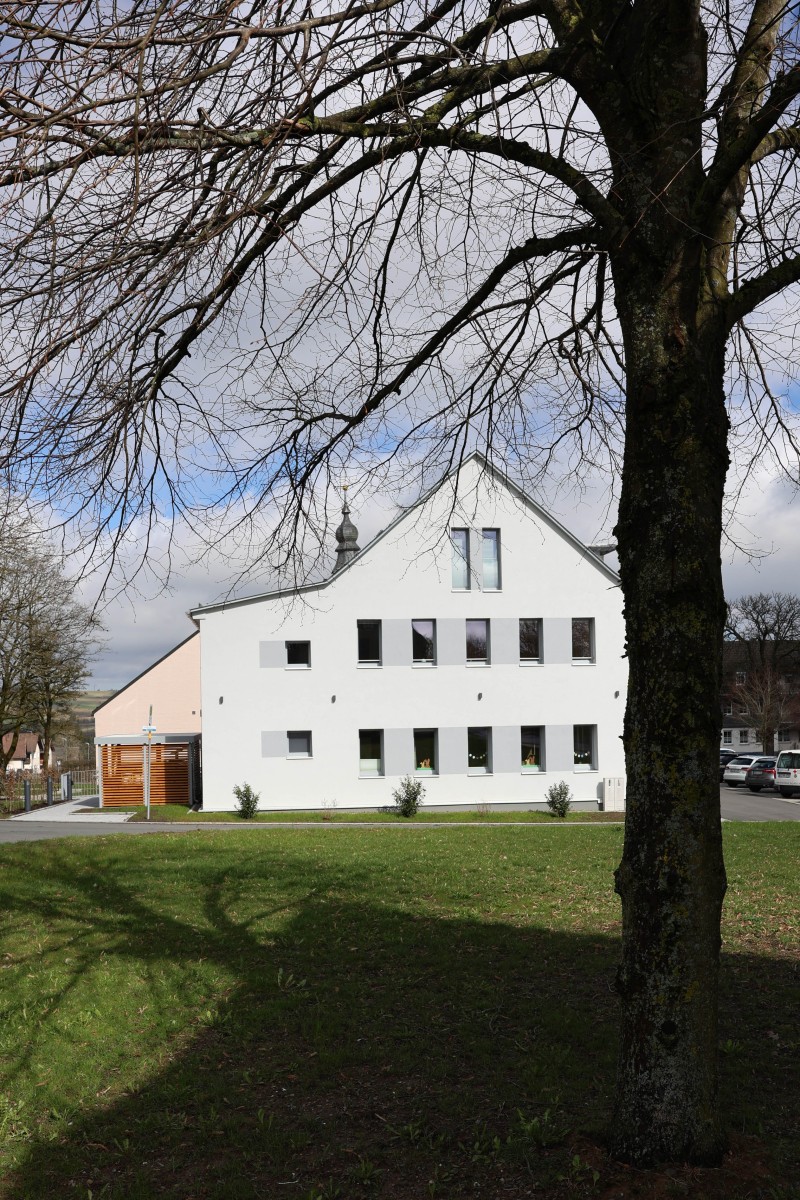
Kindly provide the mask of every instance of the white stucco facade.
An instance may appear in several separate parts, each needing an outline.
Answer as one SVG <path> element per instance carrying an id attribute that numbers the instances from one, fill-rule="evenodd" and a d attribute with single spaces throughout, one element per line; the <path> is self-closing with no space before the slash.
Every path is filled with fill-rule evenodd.
<path id="1" fill-rule="evenodd" d="M 221 810 L 233 808 L 232 786 L 247 782 L 259 792 L 264 809 L 380 807 L 391 803 L 391 793 L 401 776 L 419 771 L 426 788 L 425 806 L 543 801 L 548 785 L 566 779 L 577 801 L 594 807 L 602 795 L 602 777 L 624 775 L 621 735 L 627 677 L 620 592 L 616 574 L 508 482 L 486 476 L 476 455 L 462 467 L 456 497 L 451 480 L 395 522 L 327 583 L 295 594 L 275 593 L 192 611 L 200 629 L 204 809 Z M 453 588 L 451 528 L 470 530 L 470 588 Z M 484 530 L 499 530 L 500 588 L 485 589 L 482 550 Z M 413 663 L 413 620 L 435 621 L 435 664 Z M 357 622 L 380 621 L 380 665 L 359 663 Z M 466 621 L 488 621 L 488 662 L 467 662 Z M 572 620 L 590 618 L 593 624 L 592 660 L 573 661 Z M 540 621 L 540 661 L 521 661 L 519 619 Z M 363 754 L 372 730 L 381 733 L 378 773 L 365 775 Z M 541 739 L 538 769 L 522 762 L 522 731 Z M 286 642 L 309 642 L 310 666 L 288 664 Z M 592 762 L 575 763 L 576 725 L 580 742 L 592 738 Z M 431 767 L 419 770 L 421 748 L 435 738 Z M 485 744 L 486 763 L 471 768 L 469 753 Z"/>

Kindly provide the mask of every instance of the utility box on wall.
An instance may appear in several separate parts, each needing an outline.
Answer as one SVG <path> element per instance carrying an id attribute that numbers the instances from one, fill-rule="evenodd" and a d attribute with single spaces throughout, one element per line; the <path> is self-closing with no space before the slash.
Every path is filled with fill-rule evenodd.
<path id="1" fill-rule="evenodd" d="M 619 777 L 605 777 L 603 781 L 603 811 L 625 811 L 626 783 L 626 776 Z"/>

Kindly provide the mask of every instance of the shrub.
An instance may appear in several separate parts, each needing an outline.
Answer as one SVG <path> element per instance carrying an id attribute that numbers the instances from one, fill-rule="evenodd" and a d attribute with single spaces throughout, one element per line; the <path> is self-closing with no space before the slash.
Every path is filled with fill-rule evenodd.
<path id="1" fill-rule="evenodd" d="M 256 815 L 260 799 L 260 794 L 254 792 L 252 788 L 248 783 L 242 785 L 238 785 L 233 788 L 233 793 L 237 801 L 236 813 L 243 819 L 251 819 Z"/>
<path id="2" fill-rule="evenodd" d="M 572 796 L 568 784 L 563 780 L 551 785 L 545 794 L 546 803 L 552 815 L 559 818 L 564 818 L 570 810 Z"/>
<path id="3" fill-rule="evenodd" d="M 422 799 L 425 793 L 425 789 L 421 782 L 407 775 L 400 782 L 398 788 L 392 792 L 396 815 L 406 818 L 413 817 L 418 811 L 423 801 Z"/>

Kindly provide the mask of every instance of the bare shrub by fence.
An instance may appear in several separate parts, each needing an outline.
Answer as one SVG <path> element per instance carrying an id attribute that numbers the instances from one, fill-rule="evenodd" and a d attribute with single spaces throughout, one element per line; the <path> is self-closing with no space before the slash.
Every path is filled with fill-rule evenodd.
<path id="1" fill-rule="evenodd" d="M 47 801 L 47 779 L 53 779 L 53 802 L 58 803 L 62 797 L 62 774 L 69 774 L 72 779 L 72 799 L 93 796 L 99 793 L 96 770 L 92 768 L 82 768 L 66 773 L 62 773 L 55 771 L 35 773 L 24 771 L 16 771 L 0 774 L 0 813 L 5 814 L 20 812 L 24 810 L 24 782 L 29 781 L 31 785 L 31 808 L 43 807 Z"/>

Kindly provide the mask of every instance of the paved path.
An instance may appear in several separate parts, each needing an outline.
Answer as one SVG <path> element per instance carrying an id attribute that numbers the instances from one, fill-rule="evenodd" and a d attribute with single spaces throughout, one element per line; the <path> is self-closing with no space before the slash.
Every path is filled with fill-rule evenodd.
<path id="1" fill-rule="evenodd" d="M 28 813 L 22 812 L 8 819 L 14 822 L 31 822 L 35 823 L 50 822 L 62 823 L 68 820 L 71 826 L 81 811 L 88 808 L 95 810 L 96 815 L 92 815 L 91 820 L 105 823 L 118 824 L 129 821 L 131 814 L 112 809 L 99 810 L 99 797 L 84 797 L 70 801 L 57 802 L 50 806 L 38 808 Z"/>

